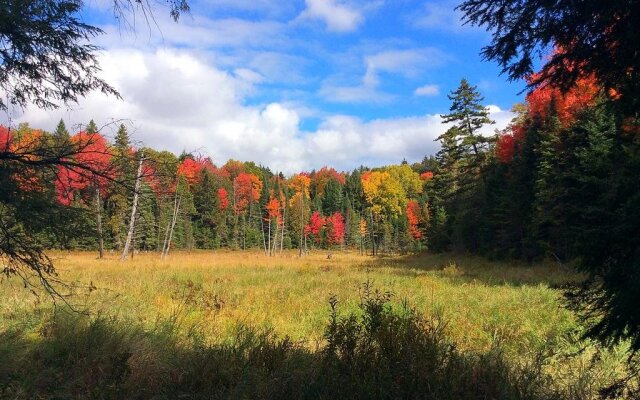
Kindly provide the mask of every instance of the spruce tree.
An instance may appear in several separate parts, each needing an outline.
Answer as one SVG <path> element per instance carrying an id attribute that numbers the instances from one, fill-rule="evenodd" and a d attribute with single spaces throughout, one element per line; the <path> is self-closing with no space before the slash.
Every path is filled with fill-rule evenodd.
<path id="1" fill-rule="evenodd" d="M 468 250 L 478 250 L 486 239 L 483 234 L 486 230 L 485 217 L 482 212 L 486 204 L 486 181 L 485 171 L 487 160 L 487 151 L 492 140 L 482 135 L 479 130 L 485 125 L 494 123 L 489 117 L 488 109 L 481 104 L 483 96 L 463 78 L 459 87 L 448 96 L 452 103 L 449 114 L 441 115 L 444 123 L 453 123 L 452 127 L 439 137 L 442 147 L 436 158 L 440 162 L 436 185 L 439 190 L 443 204 L 446 209 L 448 232 L 451 232 L 452 243 L 458 248 Z"/>
<path id="2" fill-rule="evenodd" d="M 457 130 L 457 141 L 463 154 L 473 154 L 477 159 L 483 151 L 486 150 L 489 143 L 488 139 L 480 134 L 479 130 L 485 125 L 495 123 L 489 117 L 489 111 L 482 103 L 484 99 L 475 86 L 471 86 L 466 79 L 462 79 L 459 87 L 448 96 L 452 103 L 449 114 L 440 115 L 444 123 L 453 123 Z"/>
<path id="3" fill-rule="evenodd" d="M 87 126 L 85 130 L 87 134 L 94 134 L 99 132 L 98 128 L 93 119 L 91 119 Z"/>
<path id="4" fill-rule="evenodd" d="M 56 140 L 62 142 L 68 142 L 70 139 L 70 135 L 67 129 L 63 119 L 60 119 L 59 123 L 58 123 L 54 132 L 53 135 Z"/>

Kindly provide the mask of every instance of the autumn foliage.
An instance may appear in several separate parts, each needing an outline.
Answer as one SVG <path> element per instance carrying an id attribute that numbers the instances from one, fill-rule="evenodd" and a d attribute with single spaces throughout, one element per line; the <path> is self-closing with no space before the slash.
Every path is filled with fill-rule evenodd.
<path id="1" fill-rule="evenodd" d="M 327 241 L 328 245 L 340 245 L 344 243 L 345 229 L 345 225 L 343 215 L 339 212 L 337 212 L 326 218 L 327 233 L 326 231 Z"/>
<path id="2" fill-rule="evenodd" d="M 200 181 L 203 170 L 206 170 L 212 173 L 216 173 L 218 171 L 209 157 L 200 157 L 196 158 L 186 157 L 178 166 L 178 175 L 184 177 L 191 186 L 198 184 Z"/>
<path id="3" fill-rule="evenodd" d="M 243 172 L 241 172 L 233 181 L 235 204 L 234 211 L 238 214 L 245 212 L 250 203 L 258 202 L 263 184 L 261 180 L 255 175 Z"/>
<path id="4" fill-rule="evenodd" d="M 434 175 L 432 171 L 427 171 L 421 174 L 420 175 L 420 179 L 423 181 L 428 181 L 432 179 L 433 179 Z"/>
<path id="5" fill-rule="evenodd" d="M 282 225 L 282 221 L 281 204 L 277 198 L 271 197 L 267 203 L 265 207 L 266 211 L 267 211 L 268 221 L 276 220 L 278 225 Z"/>
<path id="6" fill-rule="evenodd" d="M 304 233 L 312 238 L 316 243 L 316 244 L 320 244 L 322 240 L 322 232 L 324 228 L 326 223 L 326 219 L 317 211 L 311 215 L 309 222 L 304 229 Z"/>
<path id="7" fill-rule="evenodd" d="M 563 93 L 561 89 L 548 85 L 541 85 L 526 96 L 529 112 L 531 116 L 538 116 L 545 119 L 552 107 L 562 125 L 567 126 L 573 122 L 578 112 L 586 107 L 593 105 L 600 90 L 595 77 L 585 77 L 578 80 L 575 85 L 570 91 Z"/>
<path id="8" fill-rule="evenodd" d="M 226 210 L 228 206 L 229 201 L 228 198 L 228 194 L 227 190 L 223 187 L 222 187 L 217 190 L 218 208 L 221 210 Z"/>
<path id="9" fill-rule="evenodd" d="M 110 180 L 114 175 L 111 166 L 111 160 L 112 156 L 106 139 L 99 133 L 90 134 L 83 131 L 73 136 L 71 139 L 72 144 L 81 150 L 74 155 L 70 165 L 59 165 L 57 178 L 55 182 L 57 196 L 60 203 L 67 205 L 71 203 L 78 195 L 83 190 L 91 186 L 101 190 L 105 190 Z M 89 167 L 93 172 L 87 172 L 87 167 Z M 83 168 L 75 165 L 83 165 Z"/>
<path id="10" fill-rule="evenodd" d="M 336 212 L 327 217 L 322 216 L 319 212 L 315 211 L 311 216 L 309 222 L 304 229 L 305 234 L 312 238 L 313 241 L 318 245 L 322 244 L 326 240 L 327 246 L 344 244 L 345 228 L 344 217 L 340 212 Z"/>
<path id="11" fill-rule="evenodd" d="M 407 203 L 406 214 L 409 226 L 409 232 L 413 238 L 417 240 L 422 237 L 422 233 L 419 227 L 421 211 L 419 203 L 416 201 L 410 201 Z"/>

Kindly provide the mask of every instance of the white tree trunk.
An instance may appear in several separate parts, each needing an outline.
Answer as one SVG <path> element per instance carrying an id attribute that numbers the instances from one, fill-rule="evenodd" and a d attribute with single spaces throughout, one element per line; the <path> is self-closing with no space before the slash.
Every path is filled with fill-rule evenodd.
<path id="1" fill-rule="evenodd" d="M 264 218 L 261 217 L 260 222 L 261 220 L 261 230 L 263 241 L 263 246 L 265 255 L 268 255 L 266 238 L 265 233 L 264 222 Z"/>
<path id="2" fill-rule="evenodd" d="M 176 200 L 177 199 L 174 203 L 174 210 L 172 218 L 171 225 L 169 231 L 169 235 L 161 258 L 166 258 L 169 252 L 173 234 L 177 220 L 178 214 L 181 201 L 181 196 L 176 195 Z"/>
<path id="3" fill-rule="evenodd" d="M 299 252 L 299 256 L 302 256 L 303 252 L 302 248 L 303 244 L 303 238 L 304 222 L 303 224 L 304 218 L 304 186 L 300 194 L 300 231 Z M 305 249 L 306 247 L 306 242 L 305 244 Z"/>
<path id="4" fill-rule="evenodd" d="M 142 167 L 144 159 L 144 152 L 142 152 L 140 158 L 136 176 L 132 209 L 129 226 L 128 232 L 124 247 L 123 252 L 121 256 L 121 261 L 125 261 L 132 241 L 135 228 L 135 223 L 138 201 L 141 183 L 142 173 Z"/>
<path id="5" fill-rule="evenodd" d="M 165 250 L 167 245 L 169 234 L 171 227 L 178 199 L 178 197 L 177 192 L 174 196 L 174 206 L 172 210 L 171 218 L 167 223 L 166 229 L 165 230 L 165 234 L 161 251 L 161 258 L 163 258 L 165 253 Z"/>
<path id="6" fill-rule="evenodd" d="M 98 242 L 99 248 L 99 258 L 102 259 L 104 255 L 104 245 L 102 225 L 101 207 L 101 201 L 100 190 L 98 186 L 96 186 L 96 201 L 97 223 Z"/>
<path id="7" fill-rule="evenodd" d="M 285 220 L 286 214 L 286 198 L 285 196 L 285 201 L 283 205 L 282 227 L 281 232 L 280 250 L 280 254 L 282 254 L 283 248 L 283 244 L 284 234 L 286 219 Z"/>

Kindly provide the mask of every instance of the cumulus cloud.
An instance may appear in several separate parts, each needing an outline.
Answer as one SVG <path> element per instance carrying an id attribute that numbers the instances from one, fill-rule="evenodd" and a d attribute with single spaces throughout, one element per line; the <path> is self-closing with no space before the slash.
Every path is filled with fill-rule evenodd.
<path id="1" fill-rule="evenodd" d="M 122 93 L 123 101 L 93 92 L 72 110 L 45 111 L 29 107 L 17 121 L 28 121 L 33 126 L 53 130 L 59 119 L 64 118 L 68 125 L 85 123 L 91 118 L 101 125 L 115 118 L 131 119 L 135 139 L 149 146 L 178 153 L 183 150 L 200 152 L 210 155 L 218 165 L 230 158 L 258 162 L 274 170 L 289 173 L 330 165 L 340 169 L 349 170 L 362 164 L 372 166 L 399 162 L 404 158 L 410 161 L 419 161 L 424 155 L 436 153 L 439 144 L 433 140 L 446 129 L 438 115 L 425 115 L 407 118 L 395 118 L 366 121 L 347 115 L 323 116 L 317 129 L 308 132 L 301 129 L 301 113 L 308 112 L 292 104 L 276 102 L 263 105 L 246 105 L 246 96 L 252 84 L 261 76 L 250 70 L 236 70 L 232 73 L 225 72 L 186 50 L 162 50 L 147 52 L 135 49 L 123 49 L 106 51 L 100 61 L 103 68 L 103 76 Z M 488 135 L 493 129 L 506 126 L 512 115 L 495 106 L 490 106 L 491 115 L 498 123 L 484 130 Z"/>
<path id="2" fill-rule="evenodd" d="M 423 86 L 419 87 L 414 91 L 414 95 L 419 96 L 435 96 L 439 95 L 440 91 L 439 86 L 437 85 L 432 84 L 428 84 Z"/>
<path id="3" fill-rule="evenodd" d="M 393 101 L 395 96 L 378 89 L 380 82 L 380 74 L 385 73 L 391 73 L 409 78 L 414 78 L 420 75 L 426 69 L 442 66 L 451 59 L 449 55 L 434 47 L 386 50 L 363 56 L 362 61 L 365 67 L 365 72 L 358 84 L 345 85 L 338 84 L 330 79 L 324 82 L 318 94 L 326 100 L 341 103 L 387 103 Z"/>
<path id="4" fill-rule="evenodd" d="M 311 19 L 321 20 L 326 24 L 327 30 L 335 32 L 347 32 L 354 31 L 362 22 L 364 18 L 362 12 L 354 7 L 337 0 L 306 0 L 306 9 L 298 16 L 298 20 Z"/>

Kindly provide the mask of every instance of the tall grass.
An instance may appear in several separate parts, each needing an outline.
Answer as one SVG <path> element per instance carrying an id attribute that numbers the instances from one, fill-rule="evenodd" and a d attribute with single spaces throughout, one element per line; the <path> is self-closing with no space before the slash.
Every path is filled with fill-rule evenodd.
<path id="1" fill-rule="evenodd" d="M 461 351 L 446 337 L 446 323 L 439 316 L 425 317 L 404 303 L 398 310 L 391 306 L 389 293 L 371 289 L 371 284 L 365 283 L 358 311 L 341 315 L 335 298 L 331 299 L 323 343 L 314 349 L 285 337 L 281 339 L 270 331 L 238 326 L 230 341 L 208 345 L 197 330 L 182 336 L 178 317 L 158 322 L 153 329 L 145 329 L 139 324 L 106 317 L 91 318 L 76 314 L 58 313 L 39 329 L 37 337 L 31 337 L 23 331 L 5 331 L 0 337 L 0 352 L 4 361 L 0 366 L 0 394 L 7 398 L 26 399 L 42 398 L 159 399 L 189 398 L 194 399 L 347 399 L 574 399 L 569 390 L 555 384 L 551 376 L 544 372 L 542 358 L 529 365 L 513 365 L 498 347 L 481 354 Z"/>
<path id="2" fill-rule="evenodd" d="M 124 264 L 113 259 L 97 260 L 92 253 L 56 254 L 62 278 L 83 283 L 69 301 L 89 315 L 69 313 L 29 294 L 15 280 L 0 283 L 0 397 L 17 398 L 523 398 L 589 399 L 626 374 L 624 346 L 609 352 L 579 340 L 581 326 L 561 307 L 559 287 L 578 278 L 554 264 L 529 266 L 489 262 L 483 259 L 443 255 L 429 255 L 373 259 L 349 253 L 335 253 L 331 260 L 321 253 L 301 258 L 289 253 L 283 257 L 269 258 L 256 253 L 199 253 L 179 253 L 162 262 L 154 255 L 141 255 Z"/>

